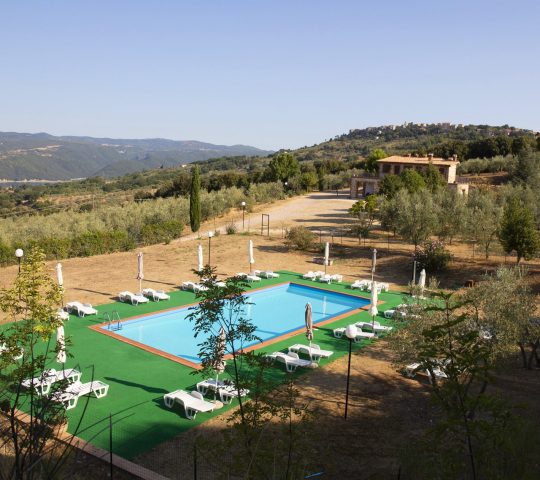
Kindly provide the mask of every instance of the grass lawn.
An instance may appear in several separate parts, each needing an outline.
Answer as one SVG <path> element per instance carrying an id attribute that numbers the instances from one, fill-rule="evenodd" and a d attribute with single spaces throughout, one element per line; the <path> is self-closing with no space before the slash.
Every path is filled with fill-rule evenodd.
<path id="1" fill-rule="evenodd" d="M 94 397 L 81 397 L 76 408 L 68 411 L 69 421 L 68 431 L 101 448 L 109 450 L 109 416 L 113 424 L 113 452 L 123 457 L 131 458 L 235 406 L 236 402 L 210 413 L 199 413 L 194 421 L 187 420 L 179 406 L 171 410 L 164 406 L 163 395 L 179 388 L 190 390 L 195 389 L 195 384 L 203 378 L 199 375 L 193 375 L 191 368 L 94 331 L 87 327 L 103 322 L 102 317 L 105 312 L 117 311 L 122 319 L 195 302 L 194 294 L 182 291 L 171 292 L 171 301 L 144 304 L 137 306 L 121 303 L 115 303 L 98 306 L 99 315 L 81 318 L 73 316 L 65 324 L 66 334 L 71 340 L 66 368 L 77 368 L 83 373 L 81 381 L 101 380 L 110 385 L 108 396 L 98 400 Z M 371 320 L 366 310 L 316 329 L 313 340 L 323 349 L 334 350 L 334 355 L 328 359 L 321 359 L 321 366 L 348 353 L 348 342 L 344 339 L 335 339 L 331 329 L 362 320 Z M 280 278 L 264 280 L 255 286 L 266 286 L 289 281 L 313 286 L 314 282 L 303 280 L 299 274 L 291 272 L 281 272 Z M 380 308 L 379 321 L 389 323 L 382 316 L 382 311 L 402 303 L 402 294 L 398 292 L 381 293 L 378 299 L 385 303 Z M 286 351 L 288 346 L 294 343 L 307 343 L 304 333 L 267 346 L 261 349 L 270 352 L 281 350 Z M 348 284 L 327 284 L 315 283 L 318 287 L 337 292 L 352 294 L 366 298 L 370 294 L 349 289 Z M 284 365 L 276 362 L 276 368 L 271 370 L 277 381 L 286 375 Z M 353 349 L 363 348 L 358 344 L 353 344 Z M 317 375 L 317 370 L 309 370 L 310 374 Z M 59 368 L 55 361 L 50 367 Z"/>

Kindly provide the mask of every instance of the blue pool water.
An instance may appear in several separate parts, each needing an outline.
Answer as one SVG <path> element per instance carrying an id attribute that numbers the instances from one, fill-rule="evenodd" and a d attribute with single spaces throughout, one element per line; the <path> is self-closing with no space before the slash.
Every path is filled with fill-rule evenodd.
<path id="1" fill-rule="evenodd" d="M 312 306 L 314 324 L 368 305 L 369 300 L 314 288 L 292 284 L 286 284 L 246 293 L 251 304 L 247 305 L 245 314 L 257 327 L 256 335 L 264 341 L 280 336 L 303 327 L 305 306 L 308 301 Z M 198 357 L 199 345 L 205 338 L 202 334 L 195 338 L 193 332 L 193 323 L 185 318 L 193 311 L 186 307 L 153 314 L 123 323 L 123 329 L 114 332 L 119 335 L 195 363 L 201 363 Z"/>

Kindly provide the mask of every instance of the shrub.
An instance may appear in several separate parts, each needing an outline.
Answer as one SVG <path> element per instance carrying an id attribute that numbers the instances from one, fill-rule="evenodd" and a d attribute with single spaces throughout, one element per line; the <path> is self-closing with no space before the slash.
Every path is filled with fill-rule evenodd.
<path id="1" fill-rule="evenodd" d="M 183 226 L 181 222 L 174 220 L 168 221 L 159 221 L 142 225 L 140 232 L 140 243 L 146 245 L 150 245 L 163 242 L 168 243 L 182 234 Z"/>
<path id="2" fill-rule="evenodd" d="M 299 226 L 297 227 L 293 227 L 288 230 L 286 236 L 286 243 L 289 247 L 296 248 L 300 250 L 305 250 L 309 249 L 312 245 L 315 239 L 315 234 L 305 227 L 303 226 Z"/>
<path id="3" fill-rule="evenodd" d="M 430 273 L 439 272 L 445 270 L 452 258 L 451 253 L 445 249 L 444 243 L 440 241 L 428 241 L 422 247 L 418 247 L 414 255 L 414 260 L 416 260 L 420 266 Z"/>
<path id="4" fill-rule="evenodd" d="M 232 222 L 225 226 L 226 233 L 229 235 L 232 235 L 237 233 L 237 226 Z"/>

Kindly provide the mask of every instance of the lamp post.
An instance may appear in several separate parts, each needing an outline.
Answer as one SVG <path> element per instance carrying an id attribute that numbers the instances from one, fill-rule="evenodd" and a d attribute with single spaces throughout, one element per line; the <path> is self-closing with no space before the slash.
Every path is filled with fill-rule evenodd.
<path id="1" fill-rule="evenodd" d="M 349 351 L 348 364 L 347 379 L 346 394 L 345 409 L 344 418 L 347 419 L 348 407 L 349 388 L 350 380 L 350 367 L 351 363 L 352 345 L 352 340 L 356 337 L 357 333 L 357 327 L 354 325 L 348 325 L 345 331 L 345 335 L 346 335 L 349 341 Z"/>
<path id="2" fill-rule="evenodd" d="M 242 228 L 244 231 L 245 227 L 245 212 L 246 202 L 244 201 L 241 202 L 242 211 L 243 215 L 242 216 L 243 227 Z"/>
<path id="3" fill-rule="evenodd" d="M 214 235 L 214 233 L 213 231 L 209 231 L 208 234 L 208 264 L 210 267 L 211 263 L 211 239 Z"/>
<path id="4" fill-rule="evenodd" d="M 23 249 L 19 248 L 15 250 L 15 256 L 17 257 L 18 263 L 18 272 L 20 275 L 21 265 L 21 261 L 24 254 L 24 253 Z"/>
<path id="5" fill-rule="evenodd" d="M 23 249 L 19 248 L 15 250 L 15 255 L 18 261 L 18 276 L 20 275 L 21 267 L 21 262 L 23 255 L 24 257 L 24 253 Z M 18 293 L 19 299 L 20 302 L 21 298 L 20 283 L 18 289 L 19 291 Z"/>

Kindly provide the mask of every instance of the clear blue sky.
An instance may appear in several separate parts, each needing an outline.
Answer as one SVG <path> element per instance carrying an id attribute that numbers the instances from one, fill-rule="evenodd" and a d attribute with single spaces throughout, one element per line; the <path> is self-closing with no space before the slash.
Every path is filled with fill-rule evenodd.
<path id="1" fill-rule="evenodd" d="M 114 1 L 3 1 L 0 6 L 1 27 L 0 130 L 130 138 L 163 137 L 182 140 L 193 139 L 223 144 L 245 144 L 274 149 L 312 145 L 353 128 L 408 122 L 504 123 L 540 131 L 540 1 L 465 0 L 293 1 L 180 1 Z"/>

